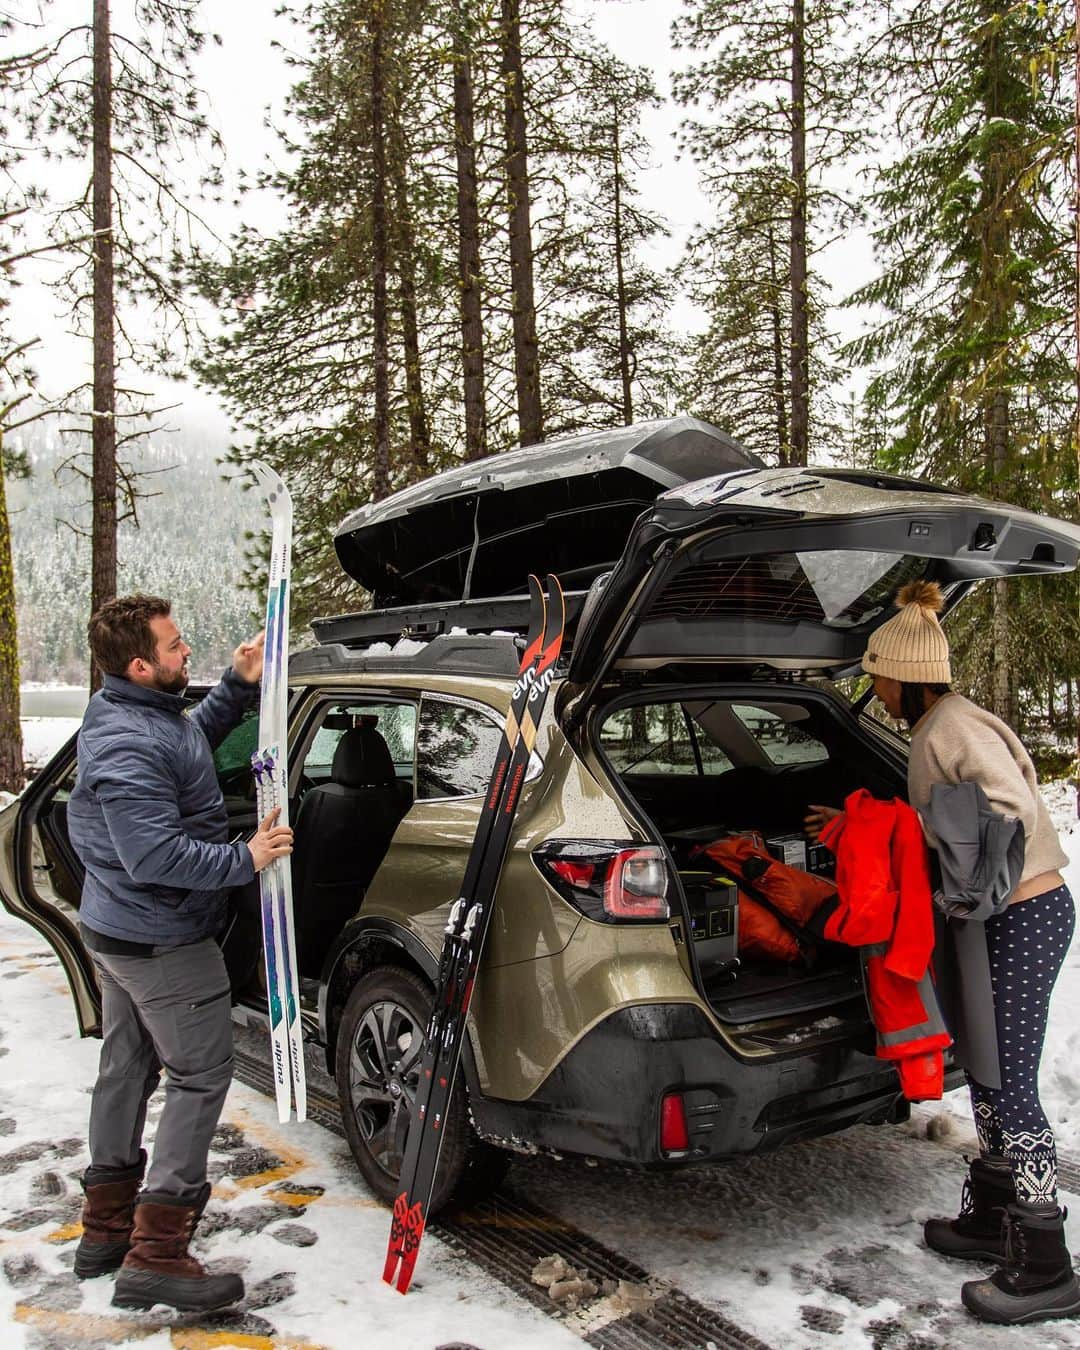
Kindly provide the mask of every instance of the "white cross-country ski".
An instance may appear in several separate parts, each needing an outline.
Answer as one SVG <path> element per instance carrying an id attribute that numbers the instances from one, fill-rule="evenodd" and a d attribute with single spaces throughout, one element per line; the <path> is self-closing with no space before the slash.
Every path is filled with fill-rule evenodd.
<path id="1" fill-rule="evenodd" d="M 278 825 L 289 825 L 289 805 L 287 771 L 287 715 L 292 503 L 288 490 L 278 474 L 257 460 L 250 467 L 270 509 L 272 528 L 269 577 L 266 610 L 264 660 L 259 715 L 258 748 L 252 757 L 260 821 L 274 807 L 280 807 Z M 298 1121 L 306 1119 L 306 1089 L 292 897 L 290 857 L 276 859 L 259 873 L 261 910 L 273 1071 L 279 1122 L 290 1118 L 290 1090 Z"/>

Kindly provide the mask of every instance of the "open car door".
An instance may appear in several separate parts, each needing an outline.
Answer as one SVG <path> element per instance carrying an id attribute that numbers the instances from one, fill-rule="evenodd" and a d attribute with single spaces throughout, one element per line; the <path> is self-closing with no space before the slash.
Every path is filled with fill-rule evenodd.
<path id="1" fill-rule="evenodd" d="M 41 934 L 57 954 L 70 985 L 81 1035 L 100 1035 L 101 1024 L 101 998 L 90 959 L 78 933 L 78 907 L 84 871 L 69 842 L 66 819 L 67 806 L 77 770 L 76 739 L 73 735 L 19 798 L 0 813 L 0 899 L 5 909 Z"/>
<path id="2" fill-rule="evenodd" d="M 56 953 L 69 980 L 81 1035 L 101 1035 L 101 998 L 93 964 L 78 932 L 78 914 L 84 870 L 67 836 L 67 805 L 77 774 L 77 738 L 73 735 L 17 800 L 0 813 L 0 901 L 6 910 L 38 931 Z M 252 833 L 257 822 L 250 761 L 257 740 L 257 714 L 253 708 L 215 751 L 215 764 L 228 816 L 230 838 Z M 222 941 L 231 980 L 236 984 L 239 965 L 230 958 L 231 928 Z M 201 697 L 206 688 L 192 688 L 189 697 Z M 244 970 L 249 974 L 250 963 L 245 952 Z"/>

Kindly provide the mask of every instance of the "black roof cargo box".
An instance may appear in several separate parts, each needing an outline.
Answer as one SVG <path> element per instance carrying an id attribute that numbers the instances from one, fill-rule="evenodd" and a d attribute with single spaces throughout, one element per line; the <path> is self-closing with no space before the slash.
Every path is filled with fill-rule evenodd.
<path id="1" fill-rule="evenodd" d="M 556 439 L 463 465 L 352 512 L 335 531 L 335 544 L 343 569 L 371 593 L 376 608 L 527 593 L 527 573 L 556 572 L 567 589 L 582 589 L 620 558 L 633 522 L 665 490 L 705 477 L 761 467 L 761 462 L 720 430 L 689 415 Z"/>

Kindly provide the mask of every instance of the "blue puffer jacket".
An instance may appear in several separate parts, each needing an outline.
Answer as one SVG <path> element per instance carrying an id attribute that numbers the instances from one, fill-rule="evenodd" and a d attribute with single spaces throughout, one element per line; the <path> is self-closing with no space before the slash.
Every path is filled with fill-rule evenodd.
<path id="1" fill-rule="evenodd" d="M 79 919 L 91 929 L 121 940 L 158 945 L 183 945 L 218 933 L 226 918 L 225 889 L 245 883 L 255 875 L 250 851 L 244 842 L 228 843 L 227 815 L 211 752 L 241 720 L 257 689 L 230 671 L 189 713 L 184 697 L 146 688 L 119 677 L 105 675 L 103 689 L 91 699 L 78 737 L 78 771 L 67 814 L 70 841 L 86 868 Z"/>

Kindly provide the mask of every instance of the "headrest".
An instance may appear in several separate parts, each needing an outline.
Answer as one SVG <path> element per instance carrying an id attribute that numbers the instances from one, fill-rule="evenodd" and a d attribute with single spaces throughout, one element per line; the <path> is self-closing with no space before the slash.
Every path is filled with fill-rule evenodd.
<path id="1" fill-rule="evenodd" d="M 347 787 L 380 786 L 395 783 L 396 777 L 392 757 L 384 738 L 374 727 L 361 725 L 345 732 L 336 748 L 331 769 L 331 780 Z"/>

